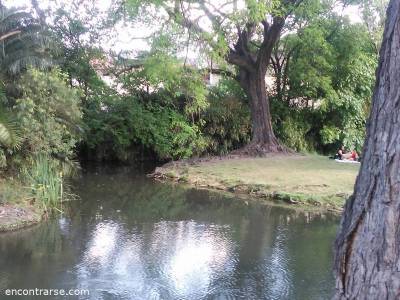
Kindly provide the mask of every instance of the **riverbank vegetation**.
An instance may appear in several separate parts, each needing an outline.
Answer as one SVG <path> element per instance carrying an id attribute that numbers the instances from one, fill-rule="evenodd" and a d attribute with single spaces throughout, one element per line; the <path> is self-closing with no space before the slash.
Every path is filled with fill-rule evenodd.
<path id="1" fill-rule="evenodd" d="M 245 194 L 268 200 L 272 200 L 304 206 L 317 206 L 321 208 L 336 211 L 340 211 L 346 199 L 352 194 L 355 181 L 359 168 L 359 164 L 340 164 L 325 157 L 314 155 L 299 156 L 274 155 L 269 157 L 252 158 L 248 157 L 240 157 L 229 159 L 212 159 L 195 162 L 186 161 L 171 163 L 156 169 L 153 176 L 162 180 L 168 180 L 190 184 L 200 188 L 213 189 Z"/>
<path id="2" fill-rule="evenodd" d="M 271 7 L 260 2 L 248 1 L 242 8 L 228 3 L 219 9 L 210 2 L 191 3 L 183 0 L 181 6 L 170 7 L 165 1 L 114 1 L 106 10 L 101 10 L 97 1 L 73 1 L 53 6 L 30 1 L 27 8 L 13 8 L 11 4 L 0 4 L 0 101 L 0 161 L 2 185 L 7 186 L 17 181 L 23 205 L 41 213 L 62 210 L 61 202 L 68 199 L 67 177 L 79 168 L 80 159 L 99 162 L 114 161 L 128 163 L 147 160 L 164 162 L 201 157 L 223 156 L 236 152 L 239 156 L 264 155 L 269 151 L 333 154 L 341 143 L 350 149 L 361 150 L 366 120 L 368 114 L 379 45 L 379 39 L 385 6 L 374 1 L 363 1 L 358 4 L 360 20 L 354 23 L 344 14 L 339 13 L 338 6 L 345 10 L 348 4 L 328 1 L 274 2 Z M 303 167 L 309 169 L 304 181 L 313 177 L 315 162 L 324 173 L 316 185 L 321 186 L 321 193 L 312 191 L 312 197 L 351 193 L 355 168 L 308 156 Z M 246 174 L 251 178 L 263 177 L 262 184 L 274 186 L 287 163 L 303 161 L 297 157 L 280 158 L 274 157 L 261 162 L 272 173 Z M 127 32 L 132 28 L 129 38 L 146 41 L 144 49 L 136 49 L 133 41 L 130 50 L 113 48 L 116 31 Z M 235 168 L 243 169 L 247 158 L 241 160 L 223 160 L 213 172 L 227 171 L 225 180 L 231 180 L 230 173 Z M 291 184 L 277 191 L 303 195 L 301 188 Z M 255 66 L 262 71 L 262 78 L 254 78 L 250 60 L 255 60 Z M 2 206 L 14 202 L 4 191 Z M 140 27 L 150 27 L 149 36 L 140 36 Z M 198 169 L 190 167 L 188 171 L 202 170 L 204 177 L 208 167 L 202 165 Z M 247 178 L 239 178 L 234 184 L 246 183 Z M 297 181 L 298 175 L 292 174 L 291 182 Z M 345 181 L 332 184 L 340 176 Z M 211 182 L 217 175 L 209 174 Z M 202 15 L 197 20 L 194 11 Z"/>

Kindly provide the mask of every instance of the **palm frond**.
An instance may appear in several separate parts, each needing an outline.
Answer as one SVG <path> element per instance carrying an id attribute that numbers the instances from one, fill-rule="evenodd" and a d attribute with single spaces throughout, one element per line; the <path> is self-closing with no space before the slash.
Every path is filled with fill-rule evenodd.
<path id="1" fill-rule="evenodd" d="M 37 20 L 33 18 L 31 14 L 17 9 L 8 9 L 0 5 L 0 37 L 3 35 L 4 39 L 0 40 L 0 45 L 2 50 L 0 54 L 0 69 L 5 73 L 13 75 L 21 72 L 29 67 L 46 68 L 52 64 L 48 50 L 51 46 L 52 40 L 49 34 L 45 32 Z"/>
<path id="2" fill-rule="evenodd" d="M 1 145 L 6 148 L 13 149 L 19 149 L 20 146 L 22 142 L 22 137 L 21 137 L 19 128 L 17 123 L 14 119 L 10 113 L 3 111 L 1 112 L 0 113 L 0 145 Z"/>
<path id="3" fill-rule="evenodd" d="M 10 57 L 6 58 L 3 64 L 3 67 L 8 70 L 9 73 L 14 75 L 19 73 L 24 70 L 28 69 L 30 67 L 35 67 L 39 69 L 45 69 L 49 67 L 53 64 L 51 59 L 46 57 L 42 57 L 37 55 L 30 55 L 19 53 L 22 55 L 17 55 Z"/>
<path id="4" fill-rule="evenodd" d="M 10 12 L 6 9 L 6 14 L 4 17 L 0 18 L 0 34 L 8 32 L 14 30 L 23 29 L 28 26 L 34 24 L 32 21 L 32 17 L 29 13 L 23 12 L 13 11 L 15 12 Z"/>

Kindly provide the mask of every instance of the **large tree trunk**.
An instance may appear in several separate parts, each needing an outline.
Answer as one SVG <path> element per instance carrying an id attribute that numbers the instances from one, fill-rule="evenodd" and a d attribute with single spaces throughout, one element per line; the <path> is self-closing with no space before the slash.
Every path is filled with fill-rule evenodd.
<path id="1" fill-rule="evenodd" d="M 335 257 L 336 299 L 400 299 L 400 85 L 400 0 L 391 0 L 388 9 L 387 17 L 383 39 L 370 119 L 368 124 L 362 164 L 356 183 L 353 197 L 347 201 L 335 245 Z"/>
<path id="2" fill-rule="evenodd" d="M 266 20 L 262 20 L 263 28 L 263 40 L 256 54 L 250 51 L 251 36 L 255 33 L 256 27 L 254 23 L 248 23 L 244 29 L 238 29 L 238 39 L 233 50 L 231 48 L 227 59 L 228 62 L 235 65 L 239 68 L 238 80 L 248 97 L 251 111 L 252 127 L 252 139 L 250 143 L 243 148 L 232 152 L 235 154 L 242 154 L 256 156 L 262 155 L 273 152 L 281 152 L 292 153 L 293 151 L 280 144 L 273 132 L 271 120 L 270 103 L 267 96 L 265 81 L 266 72 L 270 62 L 273 48 L 279 38 L 280 34 L 285 22 L 285 18 L 281 16 L 274 16 L 271 24 Z"/>
<path id="3" fill-rule="evenodd" d="M 281 145 L 275 136 L 273 130 L 271 120 L 270 103 L 267 95 L 265 81 L 266 67 L 261 70 L 255 70 L 253 73 L 245 70 L 241 70 L 239 75 L 240 77 L 240 84 L 248 96 L 251 113 L 252 125 L 252 139 L 249 145 L 239 151 L 252 155 L 260 155 L 273 152 L 288 152 L 289 150 L 285 147 Z"/>

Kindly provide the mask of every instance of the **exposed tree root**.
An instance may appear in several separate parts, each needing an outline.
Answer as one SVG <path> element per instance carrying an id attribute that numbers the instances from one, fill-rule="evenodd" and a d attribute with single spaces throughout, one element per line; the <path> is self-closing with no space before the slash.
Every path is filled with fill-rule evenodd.
<path id="1" fill-rule="evenodd" d="M 235 155 L 255 157 L 261 157 L 266 156 L 270 154 L 275 154 L 292 155 L 297 153 L 294 150 L 287 147 L 283 145 L 278 142 L 274 143 L 266 143 L 262 144 L 258 143 L 251 143 L 247 145 L 242 148 L 235 150 L 230 153 L 231 155 Z"/>

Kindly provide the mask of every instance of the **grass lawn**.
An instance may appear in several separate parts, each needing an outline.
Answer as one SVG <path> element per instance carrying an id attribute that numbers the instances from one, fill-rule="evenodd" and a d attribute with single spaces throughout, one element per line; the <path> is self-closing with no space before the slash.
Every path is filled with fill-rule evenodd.
<path id="1" fill-rule="evenodd" d="M 331 207 L 337 209 L 342 207 L 346 198 L 352 194 L 355 181 L 359 168 L 359 164 L 350 164 L 338 163 L 326 157 L 316 155 L 296 156 L 281 156 L 275 155 L 270 157 L 260 158 L 214 159 L 193 164 L 187 163 L 170 164 L 156 170 L 167 177 L 204 187 L 244 192 L 258 196 L 263 196 L 292 203 L 300 203 Z"/>

